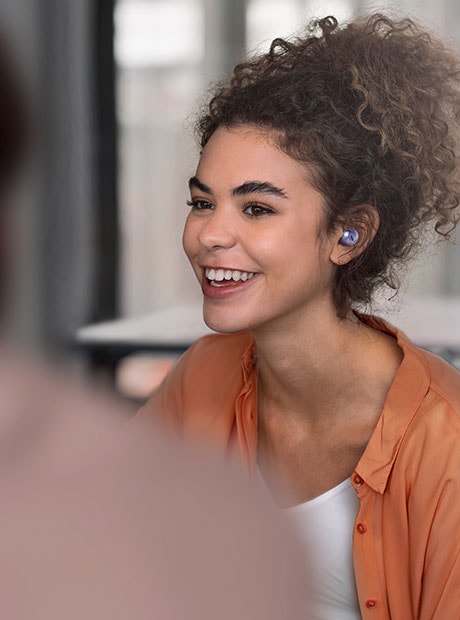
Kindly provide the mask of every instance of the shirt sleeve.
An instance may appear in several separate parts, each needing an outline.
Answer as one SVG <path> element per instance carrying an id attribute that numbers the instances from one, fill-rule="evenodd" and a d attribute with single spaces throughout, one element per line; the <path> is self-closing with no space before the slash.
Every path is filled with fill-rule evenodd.
<path id="1" fill-rule="evenodd" d="M 448 618 L 456 618 L 460 616 L 460 509 L 459 501 L 460 493 L 459 482 L 460 470 L 456 479 L 449 479 L 445 484 L 438 499 L 426 552 L 420 615 L 420 620 L 444 620 Z"/>
<path id="2" fill-rule="evenodd" d="M 412 526 L 409 534 L 412 581 L 417 575 L 420 580 L 420 594 L 414 611 L 417 620 L 443 620 L 449 618 L 460 618 L 460 421 L 457 401 L 447 400 L 434 389 L 426 395 L 425 405 L 421 410 L 419 432 L 414 433 L 409 442 L 411 449 L 406 456 L 406 467 L 411 469 L 408 508 Z M 417 589 L 417 584 L 413 582 L 413 589 Z"/>

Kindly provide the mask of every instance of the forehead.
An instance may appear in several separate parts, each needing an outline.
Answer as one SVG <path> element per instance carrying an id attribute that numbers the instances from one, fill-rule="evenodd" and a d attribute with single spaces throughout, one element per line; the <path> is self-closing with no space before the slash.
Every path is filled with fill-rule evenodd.
<path id="1" fill-rule="evenodd" d="M 240 126 L 236 127 L 219 127 L 214 133 L 204 148 L 198 164 L 196 175 L 204 182 L 211 185 L 212 181 L 221 185 L 225 184 L 234 187 L 249 179 L 274 182 L 282 186 L 293 184 L 310 185 L 308 168 L 282 151 L 277 144 L 277 134 L 250 126 Z"/>

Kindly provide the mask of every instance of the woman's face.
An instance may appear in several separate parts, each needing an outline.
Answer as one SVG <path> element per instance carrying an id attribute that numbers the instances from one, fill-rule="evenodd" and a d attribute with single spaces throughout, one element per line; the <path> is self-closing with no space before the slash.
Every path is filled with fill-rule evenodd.
<path id="1" fill-rule="evenodd" d="M 202 288 L 204 299 L 204 319 L 208 326 L 219 332 L 253 331 L 264 326 L 292 327 L 307 313 L 324 311 L 325 305 L 332 306 L 331 289 L 335 266 L 330 257 L 338 250 L 337 242 L 341 233 L 326 236 L 323 197 L 308 181 L 306 167 L 279 150 L 268 133 L 247 125 L 234 128 L 218 128 L 204 148 L 195 176 L 190 180 L 191 210 L 186 221 L 183 237 L 184 248 Z"/>

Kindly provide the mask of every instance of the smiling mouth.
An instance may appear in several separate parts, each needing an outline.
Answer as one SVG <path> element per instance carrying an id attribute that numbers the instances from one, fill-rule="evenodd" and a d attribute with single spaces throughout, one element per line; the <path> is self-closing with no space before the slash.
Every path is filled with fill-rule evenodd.
<path id="1" fill-rule="evenodd" d="M 205 275 L 211 286 L 217 287 L 230 286 L 234 285 L 240 282 L 244 282 L 251 279 L 256 275 L 255 272 L 249 272 L 237 270 L 206 268 Z"/>

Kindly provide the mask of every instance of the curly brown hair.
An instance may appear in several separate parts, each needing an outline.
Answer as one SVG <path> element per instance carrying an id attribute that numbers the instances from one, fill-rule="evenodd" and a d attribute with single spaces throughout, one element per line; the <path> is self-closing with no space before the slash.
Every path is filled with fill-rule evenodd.
<path id="1" fill-rule="evenodd" d="M 334 299 L 339 315 L 344 316 L 353 304 L 370 302 L 375 288 L 383 283 L 396 290 L 399 285 L 396 267 L 414 254 L 426 223 L 434 220 L 436 232 L 447 238 L 458 220 L 459 191 L 457 157 L 457 135 L 460 112 L 460 60 L 454 51 L 410 19 L 394 20 L 380 13 L 339 25 L 333 16 L 310 22 L 304 36 L 289 40 L 275 39 L 268 51 L 236 66 L 229 81 L 219 85 L 196 126 L 200 143 L 203 148 L 217 128 L 248 124 L 274 133 L 280 149 L 308 167 L 315 185 L 324 197 L 328 233 L 340 223 L 353 225 L 363 214 L 362 205 L 370 205 L 378 211 L 380 223 L 374 238 L 361 254 L 336 269 Z"/>

